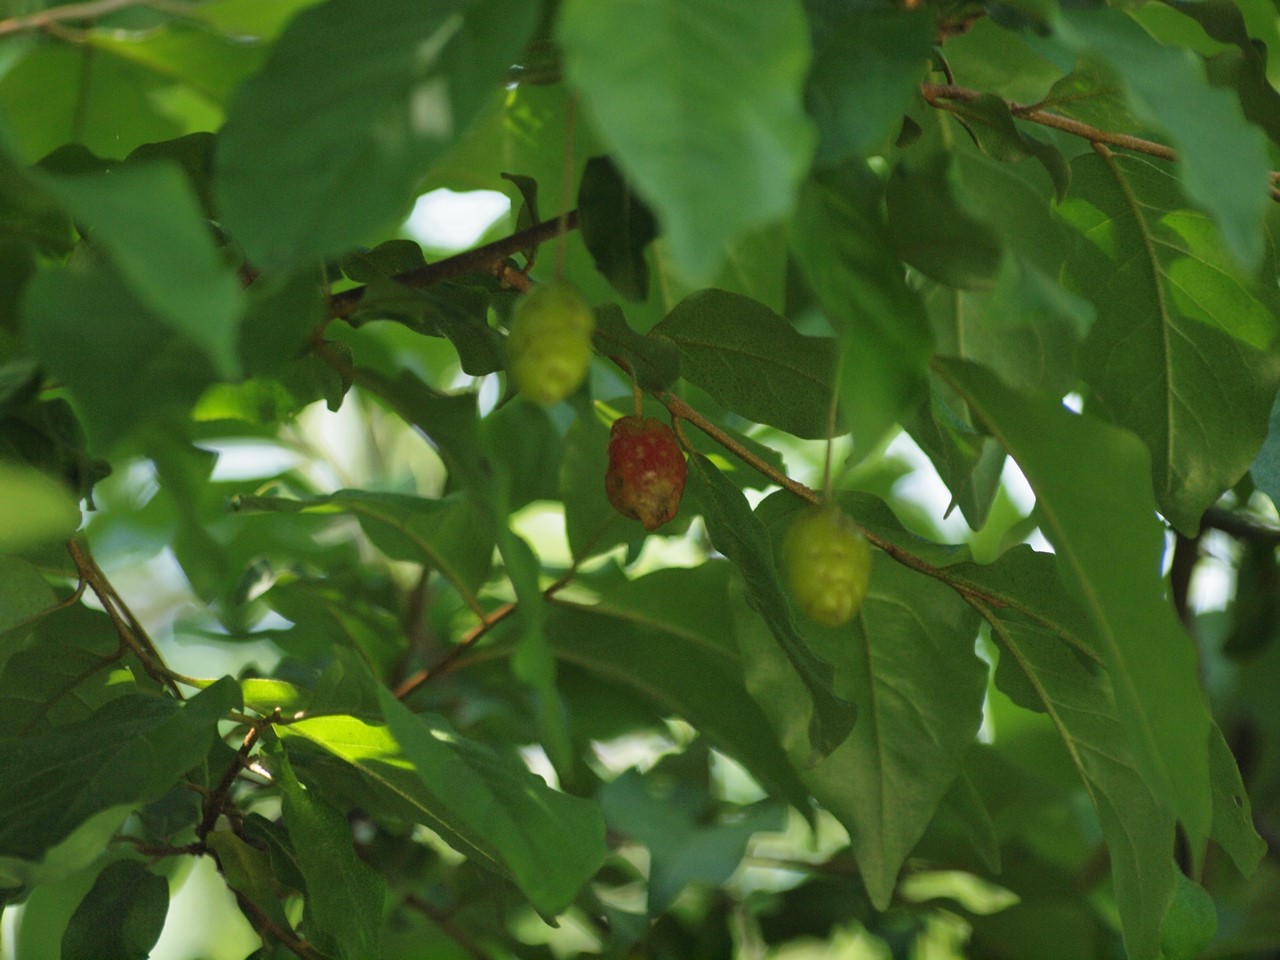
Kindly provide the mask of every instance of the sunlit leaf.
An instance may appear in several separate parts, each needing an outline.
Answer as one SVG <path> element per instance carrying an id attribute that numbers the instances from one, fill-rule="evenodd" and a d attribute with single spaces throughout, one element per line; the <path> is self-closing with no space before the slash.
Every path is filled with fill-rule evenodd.
<path id="1" fill-rule="evenodd" d="M 1164 540 L 1146 479 L 1148 461 L 1145 449 L 1133 436 L 1090 418 L 1074 415 L 1052 401 L 1035 400 L 1015 394 L 984 369 L 957 361 L 941 361 L 936 368 L 1015 458 L 1036 493 L 1045 533 L 1055 545 L 1061 575 L 1087 611 L 1112 680 L 1118 711 L 1138 766 L 1195 838 L 1208 835 L 1211 806 L 1208 763 L 1209 716 L 1196 672 L 1194 647 L 1176 620 L 1164 596 L 1159 564 Z"/>
<path id="2" fill-rule="evenodd" d="M 1105 159 L 1094 156 L 1077 159 L 1072 196 L 1062 213 L 1085 236 L 1063 268 L 1066 283 L 1095 302 L 1099 315 L 1081 352 L 1082 371 L 1106 415 L 1139 435 L 1151 450 L 1154 483 L 1160 509 L 1186 534 L 1199 530 L 1200 514 L 1248 469 L 1266 435 L 1267 420 L 1280 378 L 1280 366 L 1271 349 L 1280 331 L 1280 296 L 1265 271 L 1252 275 L 1238 268 L 1223 250 L 1218 232 L 1204 215 L 1185 209 L 1176 180 L 1144 160 L 1121 156 Z"/>
<path id="3" fill-rule="evenodd" d="M 707 280 L 722 263 L 727 245 L 748 229 L 781 218 L 789 209 L 813 146 L 813 132 L 802 110 L 801 93 L 810 51 L 800 4 L 790 0 L 749 7 L 722 0 L 571 0 L 561 8 L 558 38 L 565 49 L 567 72 L 617 161 L 658 216 L 678 267 L 694 281 Z"/>

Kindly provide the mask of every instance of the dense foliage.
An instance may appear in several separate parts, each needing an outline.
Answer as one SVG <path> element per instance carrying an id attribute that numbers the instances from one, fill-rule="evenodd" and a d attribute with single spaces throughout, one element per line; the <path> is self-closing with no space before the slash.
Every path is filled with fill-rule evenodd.
<path id="1" fill-rule="evenodd" d="M 1280 809 L 1280 407 L 1280 292 L 1273 243 L 1280 147 L 1276 9 L 1265 0 L 1063 3 L 1052 0 L 191 0 L 9 1 L 0 20 L 0 944 L 20 958 L 130 958 L 166 958 L 971 957 L 1047 960 L 1272 957 L 1280 948 Z M 416 200 L 440 189 L 502 191 L 512 208 L 465 252 L 434 248 L 405 225 Z M 529 288 L 554 279 L 558 295 L 518 309 Z M 827 563 L 818 582 L 794 566 Z"/>

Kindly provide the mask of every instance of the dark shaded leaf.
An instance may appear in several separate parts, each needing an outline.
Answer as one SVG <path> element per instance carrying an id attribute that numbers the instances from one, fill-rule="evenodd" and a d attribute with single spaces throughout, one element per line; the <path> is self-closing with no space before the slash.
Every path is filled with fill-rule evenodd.
<path id="1" fill-rule="evenodd" d="M 63 936 L 61 946 L 63 960 L 100 960 L 106 956 L 116 960 L 147 960 L 163 929 L 169 905 L 169 889 L 166 880 L 150 871 L 137 860 L 120 860 L 108 865 L 99 875 L 92 888 L 75 910 Z"/>
<path id="2" fill-rule="evenodd" d="M 752 607 L 761 616 L 812 697 L 813 708 L 807 732 L 809 755 L 798 760 L 805 765 L 818 762 L 847 739 L 856 717 L 856 705 L 835 693 L 833 666 L 814 653 L 798 626 L 792 608 L 782 588 L 768 533 L 753 513 L 742 494 L 701 454 L 690 457 L 690 491 L 698 498 L 713 545 L 741 570 Z"/>
<path id="3" fill-rule="evenodd" d="M 805 438 L 825 437 L 835 367 L 836 349 L 835 340 L 801 335 L 786 320 L 755 300 L 710 288 L 685 298 L 650 332 L 670 339 L 680 351 L 682 376 L 743 415 Z"/>
<path id="4" fill-rule="evenodd" d="M 583 240 L 594 260 L 596 267 L 619 293 L 631 300 L 644 301 L 648 297 L 649 277 L 645 249 L 657 235 L 657 225 L 650 210 L 630 189 L 625 179 L 608 157 L 594 157 L 589 160 L 583 173 L 578 196 L 579 226 Z"/>

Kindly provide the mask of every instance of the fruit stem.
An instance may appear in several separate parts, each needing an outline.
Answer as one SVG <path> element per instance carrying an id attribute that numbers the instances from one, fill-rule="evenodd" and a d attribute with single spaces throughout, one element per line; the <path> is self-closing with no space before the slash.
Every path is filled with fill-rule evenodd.
<path id="1" fill-rule="evenodd" d="M 832 470 L 833 450 L 838 408 L 839 387 L 841 378 L 844 355 L 842 349 L 837 355 L 834 368 L 832 388 L 827 421 L 827 432 L 823 479 L 823 496 L 825 501 L 830 502 L 832 498 Z"/>
<path id="2" fill-rule="evenodd" d="M 572 95 L 567 99 L 565 121 L 564 163 L 561 186 L 561 209 L 566 211 L 573 180 L 573 144 L 577 102 L 576 96 Z M 568 226 L 566 219 L 567 214 L 562 214 L 560 229 L 557 239 L 555 273 L 556 279 L 563 279 L 566 255 Z"/>
<path id="3" fill-rule="evenodd" d="M 643 393 L 638 383 L 633 376 L 632 381 L 633 403 L 634 413 L 637 418 L 643 418 Z"/>

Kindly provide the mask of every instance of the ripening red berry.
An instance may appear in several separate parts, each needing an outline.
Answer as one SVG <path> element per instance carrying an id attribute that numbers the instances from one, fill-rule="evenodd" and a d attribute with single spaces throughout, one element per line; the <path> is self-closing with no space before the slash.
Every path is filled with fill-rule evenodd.
<path id="1" fill-rule="evenodd" d="M 605 479 L 607 496 L 612 505 L 623 515 L 640 521 L 649 532 L 674 518 L 677 513 L 687 478 L 687 465 L 677 440 L 670 427 L 658 419 L 624 415 L 613 424 L 608 447 L 609 464 Z"/>

